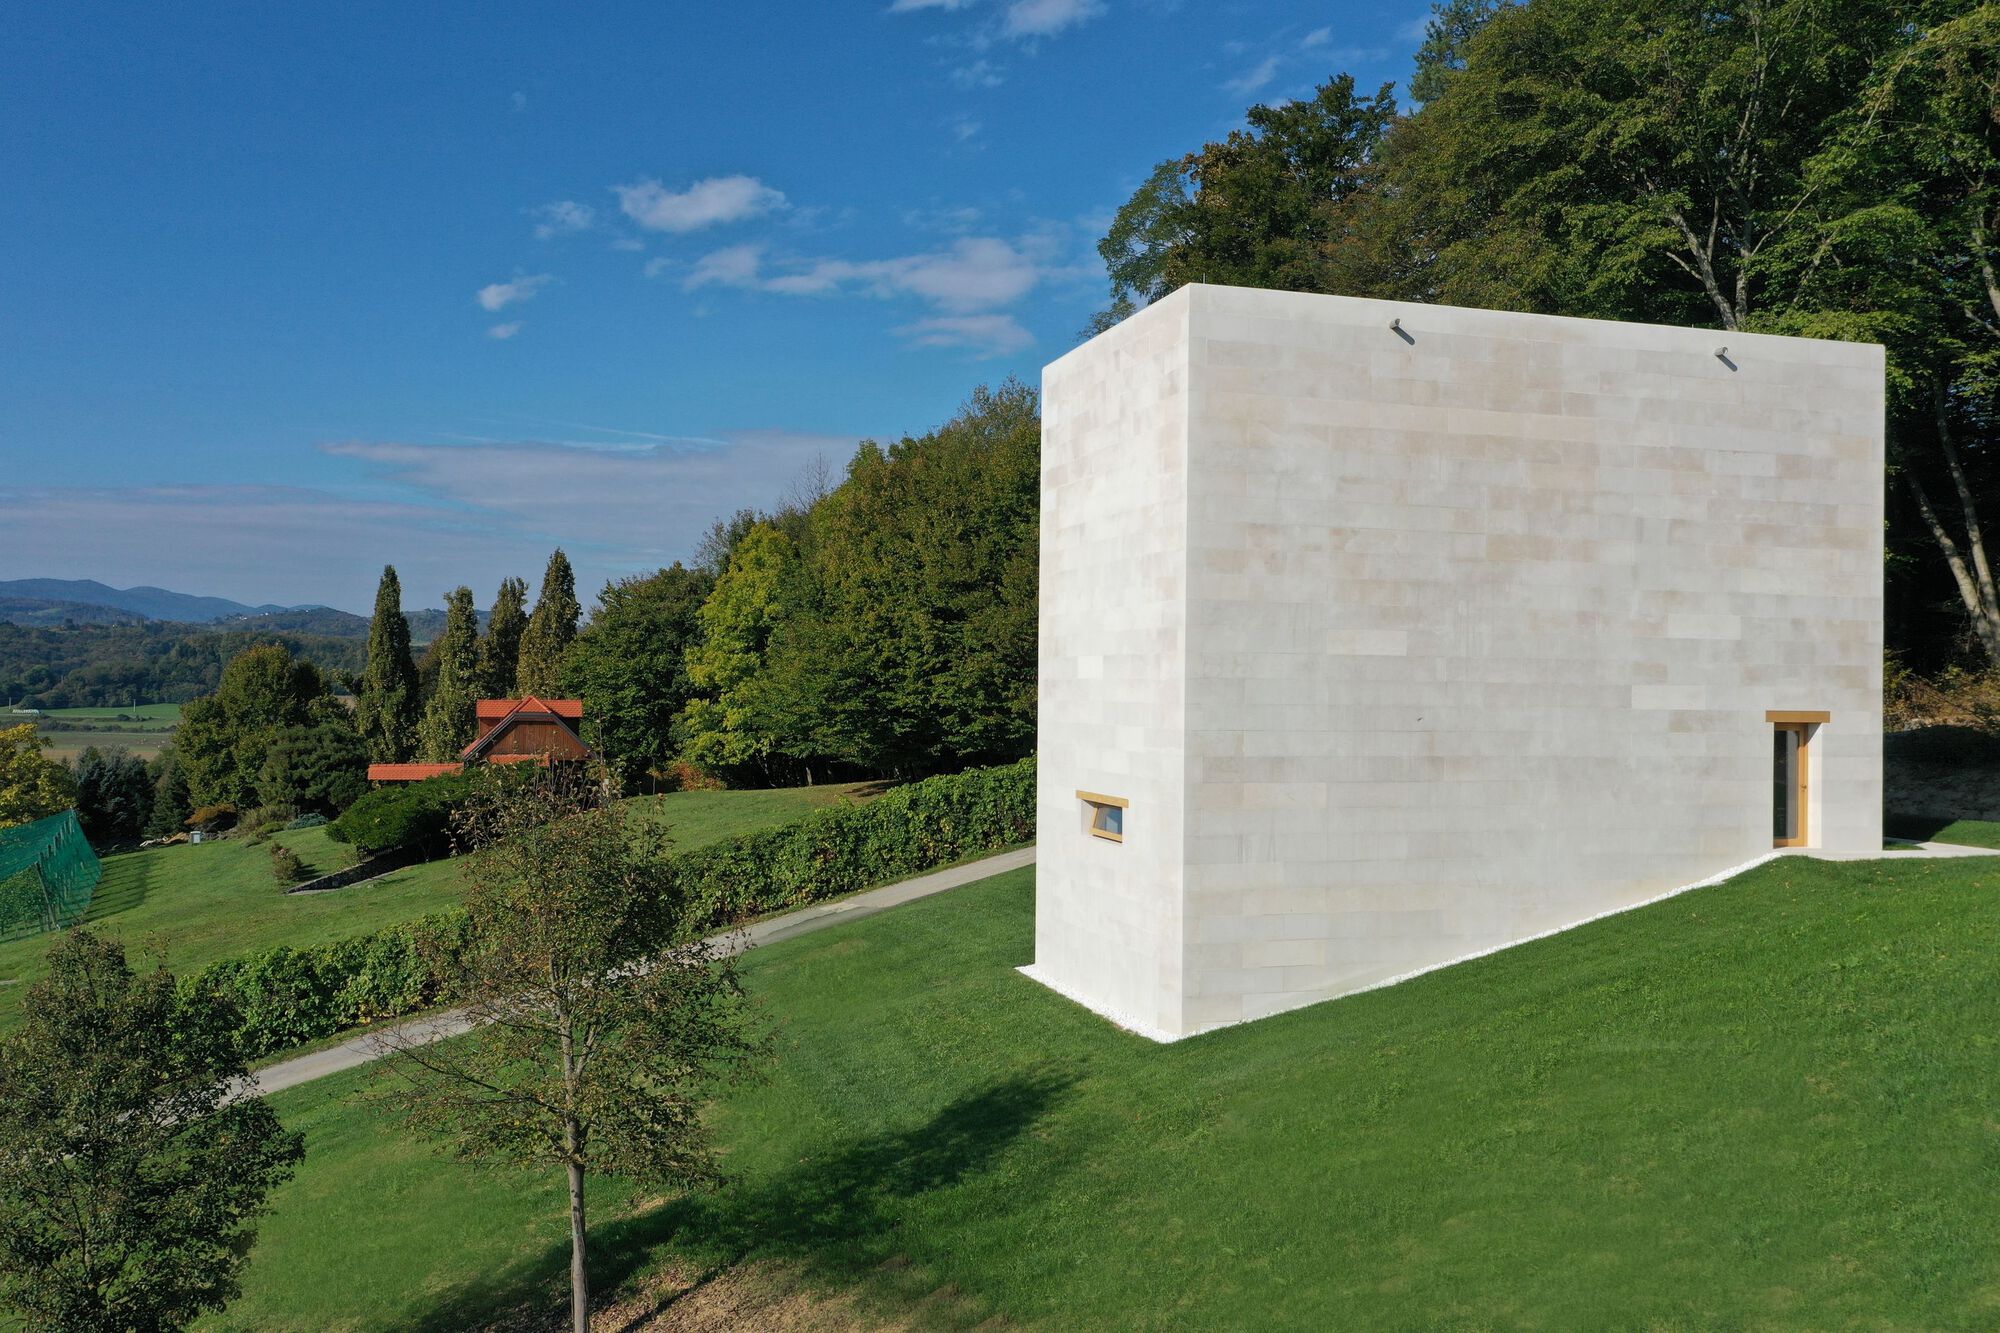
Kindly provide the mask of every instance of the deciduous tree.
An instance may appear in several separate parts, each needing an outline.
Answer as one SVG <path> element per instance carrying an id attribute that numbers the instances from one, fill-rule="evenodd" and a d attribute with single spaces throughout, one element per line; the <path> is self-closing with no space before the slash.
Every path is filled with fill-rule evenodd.
<path id="1" fill-rule="evenodd" d="M 71 808 L 75 798 L 73 779 L 65 765 L 44 755 L 47 742 L 33 723 L 0 729 L 0 828 L 31 822 Z"/>
<path id="2" fill-rule="evenodd" d="M 447 1138 L 466 1154 L 561 1169 L 569 1184 L 573 1328 L 588 1333 L 590 1300 L 585 1182 L 595 1173 L 635 1177 L 660 1187 L 685 1188 L 711 1182 L 717 1167 L 702 1126 L 701 1107 L 718 1079 L 740 1075 L 760 1048 L 730 961 L 707 944 L 682 938 L 680 905 L 662 891 L 658 852 L 628 823 L 622 806 L 593 804 L 557 780 L 545 777 L 506 790 L 479 809 L 466 830 L 485 851 L 469 865 L 469 941 L 458 955 L 475 1034 L 433 1046 L 395 1037 L 402 1104 L 420 1128 Z"/>
<path id="3" fill-rule="evenodd" d="M 204 994 L 181 995 L 165 971 L 135 976 L 118 944 L 79 929 L 58 938 L 47 953 L 47 975 L 28 990 L 20 1029 L 0 1043 L 0 1302 L 36 1328 L 116 1333 L 181 1329 L 231 1299 L 270 1189 L 289 1177 L 303 1154 L 302 1135 L 284 1130 L 270 1107 L 257 1097 L 228 1100 L 233 1085 L 248 1073 L 233 1036 L 237 1017 L 226 1001 Z"/>
<path id="4" fill-rule="evenodd" d="M 628 792 L 636 789 L 648 774 L 664 766 L 675 755 L 672 731 L 674 719 L 695 694 L 688 668 L 688 651 L 700 632 L 699 610 L 715 583 L 709 574 L 677 564 L 651 575 L 608 584 L 599 595 L 597 607 L 569 653 L 564 688 L 584 701 L 586 736 Z"/>

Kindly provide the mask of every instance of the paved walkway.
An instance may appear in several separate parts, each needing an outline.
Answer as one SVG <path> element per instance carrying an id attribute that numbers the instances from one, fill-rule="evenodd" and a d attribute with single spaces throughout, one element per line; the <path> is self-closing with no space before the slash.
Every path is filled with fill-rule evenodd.
<path id="1" fill-rule="evenodd" d="M 1895 850 L 1846 852 L 1825 852 L 1812 849 L 1792 849 L 1798 854 L 1827 861 L 1942 859 L 2000 855 L 2000 850 L 1936 842 L 1901 843 Z"/>
<path id="2" fill-rule="evenodd" d="M 741 951 L 869 917 L 903 904 L 1033 864 L 1036 855 L 1033 846 L 989 857 L 756 922 L 712 939 L 716 943 Z M 253 1075 L 259 1093 L 274 1093 L 373 1062 L 390 1053 L 382 1038 L 389 1033 L 372 1031 L 330 1047 L 266 1066 Z M 475 1026 L 463 1010 L 450 1010 L 413 1020 L 389 1031 L 427 1043 L 462 1034 Z"/>

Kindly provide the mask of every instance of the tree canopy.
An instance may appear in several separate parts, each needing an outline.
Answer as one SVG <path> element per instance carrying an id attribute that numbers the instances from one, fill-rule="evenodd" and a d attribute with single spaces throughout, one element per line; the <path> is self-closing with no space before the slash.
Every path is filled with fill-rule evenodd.
<path id="1" fill-rule="evenodd" d="M 396 762 L 408 760 L 414 753 L 421 706 L 418 676 L 412 656 L 409 622 L 403 611 L 400 580 L 393 566 L 385 566 L 378 588 L 369 638 L 368 655 L 357 693 L 355 721 L 371 761 Z"/>
<path id="2" fill-rule="evenodd" d="M 574 574 L 566 554 L 559 548 L 550 556 L 537 601 L 522 633 L 516 687 L 523 696 L 554 697 L 561 688 L 565 656 L 576 635 L 581 609 L 575 590 Z"/>
<path id="3" fill-rule="evenodd" d="M 28 990 L 21 1027 L 0 1046 L 0 1302 L 39 1328 L 121 1333 L 180 1329 L 234 1297 L 264 1201 L 304 1155 L 302 1135 L 284 1129 L 262 1098 L 229 1096 L 248 1070 L 235 1042 L 236 1013 L 225 1001 L 199 992 L 182 994 L 164 970 L 137 976 L 117 943 L 78 929 L 58 937 L 46 956 L 47 975 Z"/>

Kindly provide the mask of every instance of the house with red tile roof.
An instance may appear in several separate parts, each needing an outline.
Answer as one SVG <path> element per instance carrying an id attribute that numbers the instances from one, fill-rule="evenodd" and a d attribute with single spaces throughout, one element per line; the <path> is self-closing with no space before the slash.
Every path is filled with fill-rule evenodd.
<path id="1" fill-rule="evenodd" d="M 523 698 L 479 700 L 476 705 L 477 733 L 456 761 L 423 763 L 371 763 L 367 776 L 375 782 L 413 782 L 460 771 L 474 764 L 585 762 L 594 756 L 581 737 L 582 700 L 570 699 L 544 700 L 532 695 Z"/>

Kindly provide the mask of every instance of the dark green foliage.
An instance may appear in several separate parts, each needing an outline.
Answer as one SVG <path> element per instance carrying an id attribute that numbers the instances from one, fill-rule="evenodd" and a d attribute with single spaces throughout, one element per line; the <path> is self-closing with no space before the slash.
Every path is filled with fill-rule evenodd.
<path id="1" fill-rule="evenodd" d="M 1388 84 L 1369 97 L 1357 96 L 1353 77 L 1341 74 L 1320 87 L 1309 100 L 1251 107 L 1247 127 L 1186 157 L 1162 163 L 1119 212 L 1099 247 L 1112 281 L 1112 305 L 1093 324 L 1100 329 L 1190 282 L 1319 291 L 1352 291 L 1355 286 L 1353 249 L 1344 245 L 1355 225 L 1354 204 L 1365 198 L 1372 168 L 1395 117 L 1395 100 Z"/>
<path id="2" fill-rule="evenodd" d="M 495 772 L 469 771 L 430 778 L 419 782 L 384 785 L 362 795 L 330 826 L 329 835 L 337 841 L 348 843 L 371 855 L 398 849 L 421 855 L 442 855 L 450 848 L 454 815 L 483 785 L 506 780 Z"/>
<path id="3" fill-rule="evenodd" d="M 309 663 L 296 660 L 281 646 L 265 645 L 249 649 L 231 661 L 214 696 L 189 702 L 172 744 L 193 805 L 228 803 L 242 808 L 278 803 L 260 795 L 267 780 L 289 791 L 308 782 L 306 777 L 292 778 L 293 757 L 310 749 L 331 766 L 337 757 L 337 743 L 324 735 L 311 742 L 301 740 L 297 733 L 328 727 L 349 728 L 346 711 L 334 700 L 320 671 Z M 277 771 L 269 767 L 275 749 L 287 751 Z"/>
<path id="4" fill-rule="evenodd" d="M 269 1191 L 289 1176 L 304 1154 L 301 1135 L 284 1130 L 267 1104 L 255 1097 L 224 1101 L 234 1081 L 247 1074 L 230 1007 L 205 994 L 183 994 L 164 970 L 137 977 L 117 943 L 80 931 L 61 939 L 48 954 L 48 975 L 30 991 L 24 1025 L 0 1050 L 0 1299 L 34 1328 L 111 1332 L 180 1329 L 231 1300 Z"/>
<path id="5" fill-rule="evenodd" d="M 576 636 L 581 607 L 576 596 L 574 574 L 565 553 L 559 548 L 550 557 L 535 607 L 523 632 L 515 687 L 521 696 L 557 697 L 560 691 L 565 657 Z"/>
<path id="6" fill-rule="evenodd" d="M 371 760 L 378 762 L 408 761 L 414 753 L 421 705 L 417 672 L 412 658 L 410 628 L 402 609 L 400 582 L 393 566 L 385 567 L 379 586 L 368 644 L 368 658 L 360 681 L 354 718 Z"/>
<path id="7" fill-rule="evenodd" d="M 91 625 L 60 628 L 29 628 L 0 622 L 0 703 L 50 708 L 128 706 L 137 701 L 183 702 L 215 691 L 226 663 L 250 647 L 273 642 L 329 672 L 351 672 L 363 665 L 363 644 L 355 638 L 217 629 L 210 626 L 149 622 L 135 625 Z"/>
<path id="8" fill-rule="evenodd" d="M 922 774 L 1014 758 L 1030 749 L 1033 738 L 1040 426 L 1035 391 L 1011 381 L 996 390 L 978 389 L 955 419 L 925 437 L 861 447 L 842 484 L 803 510 L 753 525 L 730 543 L 729 565 L 699 612 L 700 638 L 688 655 L 689 674 L 699 693 L 679 721 L 682 757 L 702 768 L 764 783 L 854 773 Z"/>
<path id="9" fill-rule="evenodd" d="M 307 873 L 301 858 L 289 848 L 274 841 L 270 846 L 273 876 L 280 885 L 290 886 L 307 878 Z"/>
<path id="10" fill-rule="evenodd" d="M 420 759 L 430 762 L 445 762 L 456 759 L 475 734 L 475 706 L 479 695 L 479 649 L 476 612 L 470 588 L 461 586 L 447 595 L 447 622 L 444 631 L 430 648 L 437 661 L 437 677 L 418 730 Z"/>
<path id="11" fill-rule="evenodd" d="M 153 786 L 149 818 L 143 831 L 149 837 L 165 837 L 182 830 L 193 808 L 185 771 L 180 762 L 176 748 L 169 743 L 148 767 Z"/>
<path id="12" fill-rule="evenodd" d="M 299 814 L 338 815 L 368 791 L 366 748 L 357 733 L 344 720 L 329 720 L 316 723 L 290 726 L 256 738 L 264 756 L 256 784 L 258 798 L 263 806 Z"/>
<path id="13" fill-rule="evenodd" d="M 488 620 L 487 629 L 479 644 L 479 680 L 480 698 L 514 698 L 521 639 L 527 623 L 525 580 L 509 577 L 502 581 Z"/>
<path id="14" fill-rule="evenodd" d="M 84 831 L 94 846 L 105 846 L 138 840 L 151 823 L 154 787 L 146 762 L 121 749 L 102 751 L 93 746 L 81 752 L 74 766 L 77 814 Z"/>
<path id="15" fill-rule="evenodd" d="M 700 630 L 699 610 L 716 582 L 708 573 L 676 565 L 653 574 L 606 585 L 588 624 L 573 645 L 566 661 L 564 691 L 584 701 L 585 738 L 605 761 L 626 792 L 638 791 L 648 775 L 664 769 L 674 755 L 672 721 L 695 695 L 686 657 Z"/>

